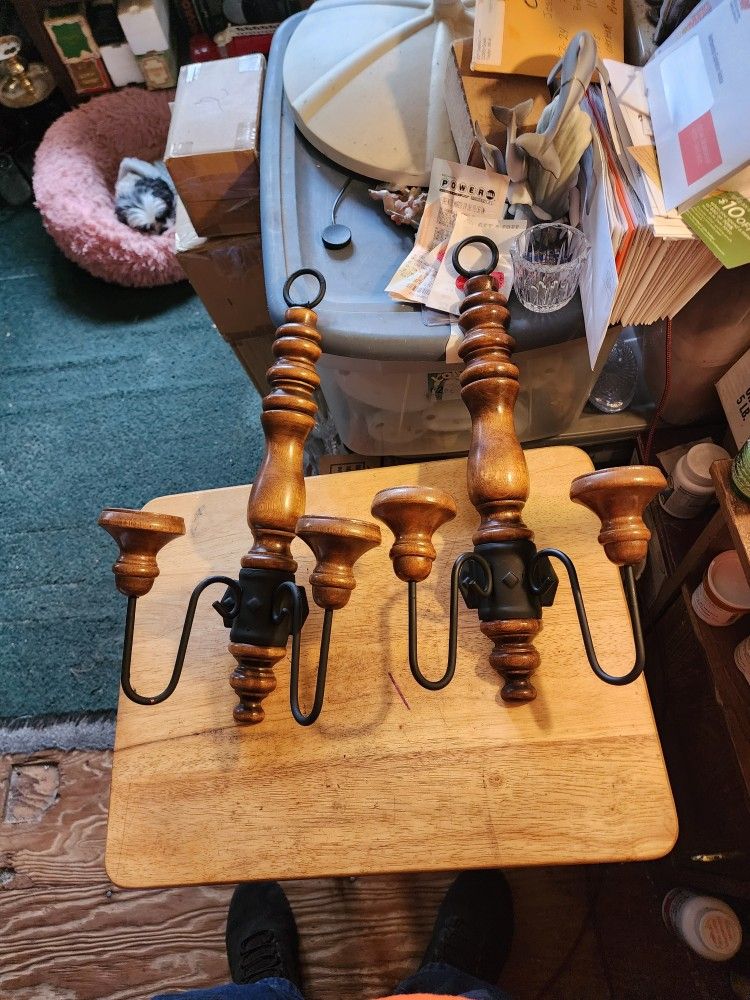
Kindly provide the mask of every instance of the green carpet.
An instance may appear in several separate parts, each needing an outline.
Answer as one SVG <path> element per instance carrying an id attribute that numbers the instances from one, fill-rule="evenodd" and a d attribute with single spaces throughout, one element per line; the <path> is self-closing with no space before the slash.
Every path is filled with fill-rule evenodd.
<path id="1" fill-rule="evenodd" d="M 35 210 L 27 208 L 5 217 L 0 245 L 0 411 L 3 415 L 0 448 L 0 718 L 112 708 L 116 705 L 125 600 L 114 589 L 111 567 L 116 551 L 113 541 L 96 525 L 97 513 L 106 505 L 139 507 L 157 495 L 249 482 L 263 453 L 259 396 L 186 282 L 161 289 L 135 290 L 104 284 L 66 260 L 48 237 Z"/>

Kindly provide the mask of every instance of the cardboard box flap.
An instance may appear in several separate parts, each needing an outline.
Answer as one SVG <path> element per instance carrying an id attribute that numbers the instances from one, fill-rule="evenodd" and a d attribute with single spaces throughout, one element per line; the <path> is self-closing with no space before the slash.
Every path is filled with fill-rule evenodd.
<path id="1" fill-rule="evenodd" d="M 492 105 L 512 107 L 529 98 L 534 100 L 532 112 L 519 131 L 534 131 L 543 110 L 550 100 L 550 93 L 545 79 L 515 74 L 501 74 L 471 70 L 472 38 L 454 40 L 446 71 L 444 89 L 446 106 L 453 136 L 461 162 L 466 163 L 474 140 L 473 122 L 477 121 L 481 130 L 491 143 L 504 150 L 507 130 L 493 115 Z"/>
<path id="2" fill-rule="evenodd" d="M 192 156 L 231 151 L 252 150 L 257 152 L 262 89 L 266 59 L 261 55 L 256 54 L 229 59 L 183 66 L 180 73 L 166 149 L 165 158 Z"/>

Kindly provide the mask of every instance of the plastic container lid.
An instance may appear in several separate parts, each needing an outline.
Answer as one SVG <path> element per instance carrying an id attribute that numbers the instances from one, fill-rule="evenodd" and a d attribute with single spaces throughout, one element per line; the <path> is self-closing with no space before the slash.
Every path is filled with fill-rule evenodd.
<path id="1" fill-rule="evenodd" d="M 713 443 L 701 443 L 691 447 L 684 457 L 685 464 L 689 478 L 701 486 L 713 488 L 713 481 L 710 474 L 710 466 L 717 461 L 727 459 L 731 457 L 725 449 Z"/>
<path id="2" fill-rule="evenodd" d="M 707 909 L 700 917 L 697 923 L 698 934 L 701 939 L 711 951 L 711 957 L 717 960 L 727 960 L 735 955 L 741 946 L 742 938 L 742 929 L 738 919 L 734 913 L 729 913 L 714 909 Z"/>
<path id="3" fill-rule="evenodd" d="M 321 232 L 330 223 L 332 206 L 348 175 L 301 136 L 282 86 L 282 68 L 288 47 L 321 1 L 310 12 L 291 16 L 278 27 L 268 59 L 261 124 L 260 190 L 263 263 L 267 302 L 273 324 L 283 323 L 286 307 L 281 291 L 287 276 L 300 267 L 315 267 L 325 275 L 328 292 L 316 312 L 326 355 L 379 361 L 444 362 L 450 325 L 425 325 L 420 307 L 392 300 L 383 289 L 414 245 L 414 230 L 396 225 L 386 218 L 381 206 L 367 195 L 372 184 L 357 177 L 353 178 L 338 209 L 337 220 L 350 228 L 354 238 L 347 248 L 331 251 L 322 244 Z M 515 355 L 578 340 L 586 335 L 579 295 L 556 313 L 540 314 L 525 310 L 512 291 L 509 304 L 512 317 L 511 332 L 516 341 Z"/>
<path id="4" fill-rule="evenodd" d="M 314 146 L 337 163 L 364 176 L 404 185 L 427 186 L 433 158 L 457 159 L 443 94 L 443 83 L 453 40 L 473 35 L 473 13 L 458 0 L 316 0 L 289 43 L 284 60 L 283 77 L 285 91 L 300 130 Z"/>
<path id="5" fill-rule="evenodd" d="M 738 555 L 735 550 L 727 550 L 716 556 L 709 565 L 707 574 L 709 585 L 723 602 L 729 606 L 742 611 L 750 610 L 750 588 Z"/>

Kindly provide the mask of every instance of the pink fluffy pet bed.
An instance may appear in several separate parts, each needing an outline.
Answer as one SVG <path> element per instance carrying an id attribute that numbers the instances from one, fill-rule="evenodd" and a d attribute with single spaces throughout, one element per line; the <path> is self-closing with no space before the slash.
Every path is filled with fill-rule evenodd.
<path id="1" fill-rule="evenodd" d="M 120 162 L 127 155 L 150 161 L 163 157 L 170 120 L 168 102 L 174 92 L 149 92 L 134 87 L 98 97 L 61 117 L 48 129 L 36 154 L 33 183 L 36 203 L 48 231 L 64 254 L 96 277 L 125 286 L 156 286 L 184 280 L 185 276 L 175 256 L 173 228 L 159 235 L 141 233 L 118 221 L 114 211 L 114 189 Z"/>

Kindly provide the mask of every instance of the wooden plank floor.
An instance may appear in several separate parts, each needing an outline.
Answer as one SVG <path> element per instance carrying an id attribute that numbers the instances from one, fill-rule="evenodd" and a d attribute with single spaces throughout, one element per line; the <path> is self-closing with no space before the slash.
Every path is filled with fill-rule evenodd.
<path id="1" fill-rule="evenodd" d="M 76 751 L 0 759 L 0 999 L 5 1000 L 143 1000 L 158 992 L 218 984 L 228 978 L 223 942 L 224 924 L 231 887 L 122 891 L 107 881 L 103 859 L 111 758 L 109 753 Z M 662 926 L 652 865 L 525 869 L 509 873 L 516 903 L 517 927 L 511 957 L 501 983 L 518 1000 L 589 1000 L 646 1000 L 652 998 L 712 1000 L 730 996 L 725 968 L 699 960 L 672 938 Z M 301 932 L 307 1000 L 369 1000 L 389 992 L 397 981 L 416 968 L 449 876 L 413 875 L 285 883 Z"/>

